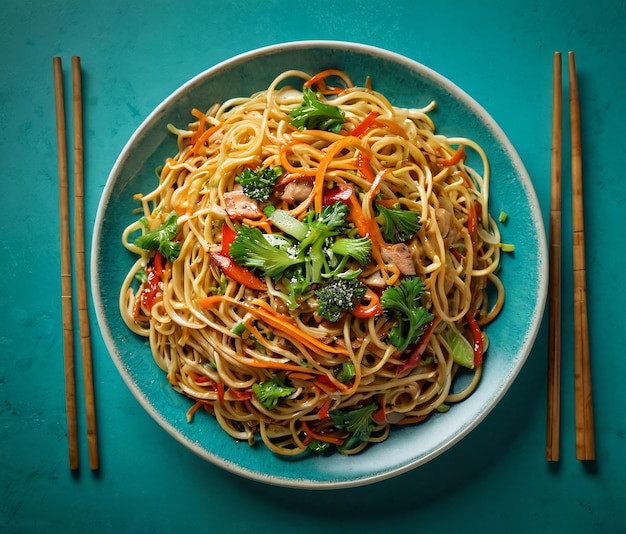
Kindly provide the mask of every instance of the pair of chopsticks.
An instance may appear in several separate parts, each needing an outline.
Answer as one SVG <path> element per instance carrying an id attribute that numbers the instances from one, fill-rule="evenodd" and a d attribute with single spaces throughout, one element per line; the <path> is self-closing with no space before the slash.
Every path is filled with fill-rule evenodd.
<path id="1" fill-rule="evenodd" d="M 594 426 L 588 329 L 584 240 L 584 228 L 580 104 L 574 52 L 568 52 L 568 61 L 571 147 L 573 256 L 574 312 L 574 368 L 576 457 L 580 460 L 595 460 Z M 555 51 L 553 65 L 553 100 L 552 133 L 550 236 L 549 303 L 548 402 L 546 457 L 547 461 L 558 461 L 560 446 L 560 386 L 561 352 L 560 334 L 561 322 L 561 199 L 562 177 L 562 98 L 561 53 Z"/>
<path id="2" fill-rule="evenodd" d="M 55 99 L 60 203 L 62 302 L 65 386 L 70 468 L 76 471 L 79 467 L 76 394 L 74 360 L 73 289 L 69 215 L 69 197 L 67 145 L 63 83 L 62 62 L 60 57 L 53 57 L 53 64 Z M 80 57 L 72 56 L 72 100 L 74 135 L 74 245 L 80 340 L 85 397 L 85 405 L 90 468 L 96 471 L 99 467 L 94 394 L 89 321 L 87 301 L 84 235 L 83 149 L 82 86 Z"/>

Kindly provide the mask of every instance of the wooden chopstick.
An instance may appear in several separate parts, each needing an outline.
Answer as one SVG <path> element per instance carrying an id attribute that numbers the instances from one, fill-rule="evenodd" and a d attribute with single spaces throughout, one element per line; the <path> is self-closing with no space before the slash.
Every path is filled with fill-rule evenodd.
<path id="1" fill-rule="evenodd" d="M 73 107 L 74 130 L 74 238 L 79 327 L 80 333 L 87 428 L 87 433 L 90 469 L 96 470 L 99 466 L 93 375 L 89 318 L 87 300 L 85 257 L 84 219 L 84 190 L 83 186 L 84 178 L 82 94 L 82 85 L 80 60 L 79 56 L 72 56 L 72 63 Z"/>
<path id="2" fill-rule="evenodd" d="M 99 469 L 95 408 L 95 403 L 86 281 L 84 226 L 84 179 L 82 85 L 80 60 L 79 56 L 72 56 L 72 107 L 74 122 L 74 243 L 78 313 L 87 423 L 87 434 L 90 466 L 92 470 Z M 64 367 L 66 391 L 66 408 L 70 470 L 79 469 L 74 347 L 72 275 L 69 212 L 69 200 L 67 146 L 62 66 L 61 57 L 53 57 L 55 97 L 59 184 L 60 197 L 62 305 L 64 340 Z"/>
<path id="3" fill-rule="evenodd" d="M 571 163 L 572 169 L 572 206 L 573 228 L 573 264 L 574 286 L 574 367 L 575 401 L 576 455 L 578 460 L 595 460 L 595 448 L 593 411 L 587 306 L 583 200 L 581 131 L 579 94 L 574 52 L 568 52 L 568 63 L 570 94 Z"/>
<path id="4" fill-rule="evenodd" d="M 71 254 L 69 219 L 67 145 L 66 136 L 64 97 L 61 57 L 54 57 L 53 62 L 58 160 L 59 188 L 60 197 L 61 273 L 64 360 L 64 367 L 69 457 L 70 469 L 75 470 L 79 468 L 76 404 L 75 371 L 74 366 L 74 349 Z"/>
<path id="5" fill-rule="evenodd" d="M 561 363 L 561 203 L 562 177 L 562 95 L 561 52 L 555 52 L 553 59 L 553 93 L 552 134 L 551 183 L 550 238 L 549 286 L 549 341 L 548 364 L 548 400 L 546 446 L 546 460 L 551 461 L 558 461 L 560 449 L 560 385 Z"/>

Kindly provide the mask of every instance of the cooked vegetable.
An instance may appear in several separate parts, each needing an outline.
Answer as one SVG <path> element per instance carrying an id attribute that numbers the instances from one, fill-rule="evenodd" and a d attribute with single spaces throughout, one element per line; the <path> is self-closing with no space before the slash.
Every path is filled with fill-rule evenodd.
<path id="1" fill-rule="evenodd" d="M 253 199 L 263 202 L 268 200 L 278 179 L 283 173 L 282 167 L 278 166 L 274 167 L 260 167 L 255 170 L 250 168 L 246 168 L 236 177 L 236 181 L 242 185 L 243 192 L 248 196 Z"/>
<path id="2" fill-rule="evenodd" d="M 443 333 L 443 337 L 450 348 L 453 359 L 457 364 L 470 369 L 474 369 L 474 351 L 468 340 L 464 337 L 460 331 L 453 326 L 449 325 Z"/>
<path id="3" fill-rule="evenodd" d="M 318 315 L 335 323 L 344 313 L 353 309 L 361 298 L 365 295 L 367 288 L 364 284 L 353 278 L 336 278 L 315 290 L 315 294 L 318 298 L 319 302 Z"/>
<path id="4" fill-rule="evenodd" d="M 376 204 L 380 214 L 379 221 L 381 225 L 381 232 L 386 242 L 393 243 L 405 242 L 412 238 L 421 227 L 420 218 L 420 213 L 416 211 L 405 210 L 400 207 L 395 207 L 389 208 L 379 203 Z"/>
<path id="5" fill-rule="evenodd" d="M 366 265 L 370 259 L 372 247 L 372 240 L 368 237 L 361 238 L 342 238 L 336 239 L 329 249 L 332 253 L 353 258 L 362 265 Z"/>
<path id="6" fill-rule="evenodd" d="M 287 397 L 295 392 L 295 388 L 284 385 L 276 374 L 270 380 L 260 383 L 256 383 L 251 386 L 258 399 L 265 408 L 269 410 L 273 409 L 281 398 Z"/>
<path id="7" fill-rule="evenodd" d="M 294 110 L 289 114 L 292 124 L 301 130 L 304 129 L 325 130 L 337 133 L 339 132 L 344 122 L 344 117 L 342 111 L 337 107 L 320 101 L 316 93 L 309 88 L 303 88 L 303 99 L 301 107 Z"/>
<path id="8" fill-rule="evenodd" d="M 264 275 L 276 280 L 280 279 L 289 268 L 302 263 L 303 258 L 291 254 L 284 249 L 273 245 L 267 240 L 259 228 L 242 225 L 231 245 L 229 251 L 232 258 L 240 265 L 261 270 Z"/>
<path id="9" fill-rule="evenodd" d="M 410 277 L 402 279 L 400 285 L 389 287 L 383 291 L 380 301 L 384 311 L 395 319 L 396 323 L 389 330 L 389 340 L 398 350 L 403 351 L 410 345 L 416 344 L 424 333 L 429 324 L 434 318 L 420 303 L 425 284 L 419 277 Z"/>
<path id="10" fill-rule="evenodd" d="M 334 426 L 339 429 L 348 431 L 352 434 L 340 448 L 351 449 L 360 442 L 367 441 L 376 425 L 376 423 L 372 416 L 377 408 L 377 404 L 371 404 L 349 411 L 342 411 L 338 410 L 332 411 L 329 414 Z"/>
<path id="11" fill-rule="evenodd" d="M 172 241 L 178 232 L 178 226 L 177 222 L 178 216 L 175 212 L 171 212 L 168 216 L 163 224 L 154 230 L 149 230 L 148 221 L 144 218 L 140 219 L 146 229 L 146 233 L 134 240 L 134 245 L 145 250 L 159 250 L 168 261 L 172 262 L 179 256 L 182 244 L 180 242 Z"/>

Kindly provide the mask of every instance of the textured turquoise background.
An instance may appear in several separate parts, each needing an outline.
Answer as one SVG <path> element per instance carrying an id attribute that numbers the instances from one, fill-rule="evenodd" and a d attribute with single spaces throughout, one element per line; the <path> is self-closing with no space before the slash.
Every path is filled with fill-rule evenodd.
<path id="1" fill-rule="evenodd" d="M 0 263 L 2 302 L 0 328 L 0 529 L 4 532 L 185 532 L 419 532 L 626 532 L 626 487 L 623 322 L 619 313 L 624 300 L 622 228 L 625 192 L 623 181 L 626 60 L 626 9 L 623 1 L 531 1 L 423 2 L 319 1 L 307 3 L 282 0 L 169 2 L 18 1 L 5 0 L 0 11 L 0 133 L 2 220 Z M 84 71 L 86 183 L 86 220 L 90 232 L 99 198 L 114 160 L 136 127 L 172 90 L 215 63 L 260 46 L 301 39 L 331 39 L 362 42 L 398 52 L 431 67 L 467 91 L 498 121 L 520 154 L 532 178 L 548 225 L 549 205 L 551 84 L 552 52 L 576 50 L 582 100 L 588 289 L 596 430 L 597 462 L 585 465 L 575 459 L 573 420 L 571 225 L 569 189 L 564 189 L 562 445 L 559 464 L 545 462 L 547 321 L 518 380 L 488 418 L 459 445 L 417 470 L 371 486 L 327 492 L 314 492 L 266 486 L 231 475 L 204 461 L 173 440 L 145 413 L 124 385 L 94 325 L 93 344 L 101 459 L 100 473 L 89 472 L 83 418 L 80 422 L 81 470 L 75 477 L 68 470 L 62 359 L 57 181 L 52 56 L 61 55 L 67 69 L 72 55 L 80 55 Z"/>

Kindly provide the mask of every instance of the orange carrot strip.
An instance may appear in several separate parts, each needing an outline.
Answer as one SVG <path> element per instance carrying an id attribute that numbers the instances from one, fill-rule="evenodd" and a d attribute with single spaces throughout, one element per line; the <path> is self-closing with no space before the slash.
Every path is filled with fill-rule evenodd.
<path id="1" fill-rule="evenodd" d="M 303 380 L 307 381 L 312 379 L 314 377 L 310 374 L 306 374 L 301 372 L 295 371 L 288 374 L 288 378 L 291 379 L 296 379 Z"/>
<path id="2" fill-rule="evenodd" d="M 313 169 L 306 169 L 292 165 L 288 158 L 288 154 L 293 151 L 293 146 L 300 144 L 306 144 L 299 140 L 292 140 L 292 141 L 282 144 L 280 148 L 280 161 L 283 169 L 290 173 L 296 173 L 302 176 L 315 176 L 317 170 Z"/>
<path id="3" fill-rule="evenodd" d="M 328 345 L 304 332 L 298 327 L 296 323 L 272 309 L 266 302 L 256 299 L 252 303 L 242 302 L 225 295 L 213 295 L 199 300 L 198 303 L 202 308 L 210 308 L 223 302 L 229 302 L 236 306 L 242 307 L 246 309 L 274 328 L 281 331 L 306 345 L 313 350 L 317 352 L 321 352 L 348 355 L 347 349 L 341 347 Z M 297 367 L 298 370 L 303 371 L 303 368 Z"/>
<path id="4" fill-rule="evenodd" d="M 451 158 L 439 161 L 443 166 L 450 166 L 455 165 L 465 158 L 465 152 L 464 147 L 461 143 Z"/>
<path id="5" fill-rule="evenodd" d="M 394 121 L 383 117 L 380 117 L 376 120 L 381 123 L 390 130 L 391 133 L 403 138 L 407 139 L 408 136 L 405 130 L 398 124 Z"/>
<path id="6" fill-rule="evenodd" d="M 327 394 L 336 393 L 340 391 L 344 391 L 347 389 L 345 386 L 342 388 L 338 388 L 335 383 L 330 380 L 327 375 L 322 375 L 322 378 L 328 378 L 328 383 L 325 383 L 320 380 L 314 380 L 314 385 Z"/>
<path id="7" fill-rule="evenodd" d="M 371 155 L 363 152 L 359 151 L 356 157 L 356 166 L 359 171 L 363 176 L 370 184 L 374 182 L 375 176 L 371 167 L 370 163 L 371 159 Z"/>
<path id="8" fill-rule="evenodd" d="M 242 223 L 248 226 L 254 226 L 259 227 L 265 232 L 263 233 L 269 234 L 273 233 L 272 226 L 268 220 L 267 216 L 263 215 L 260 219 L 256 220 L 245 218 L 242 219 Z"/>
<path id="9" fill-rule="evenodd" d="M 309 436 L 316 440 L 333 444 L 338 445 L 342 445 L 345 440 L 336 435 L 336 431 L 324 432 L 318 432 L 311 429 L 305 420 L 302 420 L 301 423 L 303 431 Z"/>
<path id="10" fill-rule="evenodd" d="M 399 421 L 393 424 L 400 425 L 407 425 L 412 424 L 419 423 L 425 420 L 428 417 L 425 415 L 420 416 L 406 417 Z"/>
<path id="11" fill-rule="evenodd" d="M 217 131 L 221 128 L 221 125 L 215 125 L 202 133 L 202 134 L 193 146 L 188 155 L 191 156 L 198 153 L 201 146 Z"/>
<path id="12" fill-rule="evenodd" d="M 199 124 L 197 129 L 191 138 L 191 145 L 195 145 L 201 135 L 204 131 L 206 122 L 206 115 L 199 110 L 194 107 L 190 113 L 199 119 Z"/>
<path id="13" fill-rule="evenodd" d="M 311 195 L 315 201 L 315 209 L 316 213 L 320 213 L 323 208 L 323 198 L 325 175 L 327 169 L 334 157 L 340 153 L 344 149 L 358 139 L 352 136 L 348 136 L 330 145 L 316 172 L 314 186 Z"/>
<path id="14" fill-rule="evenodd" d="M 289 334 L 314 350 L 323 352 L 347 355 L 348 351 L 344 348 L 337 346 L 328 345 L 304 332 L 299 328 L 295 322 L 288 320 L 285 316 L 274 311 L 266 302 L 256 299 L 253 303 L 260 307 L 258 308 L 244 304 L 250 311 L 258 316 L 266 322 L 277 329 Z"/>
<path id="15" fill-rule="evenodd" d="M 333 75 L 338 77 L 345 83 L 346 87 L 351 87 L 354 85 L 352 81 L 345 72 L 337 69 L 327 69 L 315 75 L 303 84 L 304 87 L 310 87 L 317 84 L 323 93 L 337 93 L 345 90 L 341 88 L 329 87 L 326 83 L 325 78 Z"/>
<path id="16" fill-rule="evenodd" d="M 379 112 L 374 110 L 369 113 L 352 131 L 350 135 L 357 137 L 359 137 L 366 133 L 369 129 L 377 124 L 376 121 L 377 117 L 381 114 Z"/>

